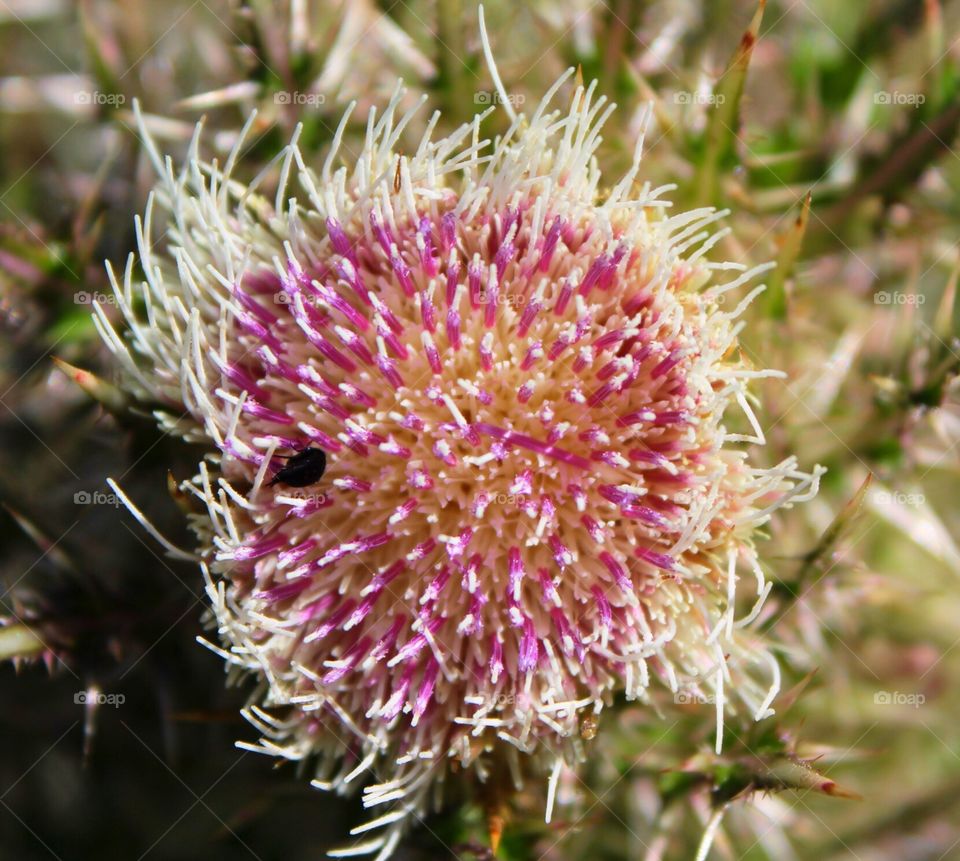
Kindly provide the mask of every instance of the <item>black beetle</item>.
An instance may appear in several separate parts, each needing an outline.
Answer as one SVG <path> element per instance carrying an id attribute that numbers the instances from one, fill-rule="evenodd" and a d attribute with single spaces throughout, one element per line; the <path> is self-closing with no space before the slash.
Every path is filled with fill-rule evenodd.
<path id="1" fill-rule="evenodd" d="M 288 461 L 274 476 L 268 487 L 281 483 L 294 487 L 304 487 L 312 484 L 319 480 L 324 474 L 326 465 L 326 456 L 324 451 L 314 448 L 307 448 L 289 457 Z"/>

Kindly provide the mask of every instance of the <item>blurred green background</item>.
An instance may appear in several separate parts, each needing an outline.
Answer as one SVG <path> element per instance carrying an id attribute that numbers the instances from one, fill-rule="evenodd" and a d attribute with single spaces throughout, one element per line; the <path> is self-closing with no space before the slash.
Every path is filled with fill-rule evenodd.
<path id="1" fill-rule="evenodd" d="M 750 362 L 790 374 L 757 387 L 768 446 L 754 455 L 767 464 L 795 452 L 806 469 L 819 462 L 830 468 L 817 501 L 779 515 L 761 548 L 775 588 L 760 625 L 778 642 L 786 689 L 807 680 L 802 693 L 775 701 L 778 715 L 758 726 L 731 720 L 723 758 L 711 755 L 712 707 L 670 700 L 605 711 L 588 768 L 560 790 L 566 803 L 552 827 L 542 825 L 543 787 L 531 786 L 510 805 L 501 857 L 520 859 L 691 859 L 712 809 L 728 809 L 711 859 L 960 859 L 960 513 L 957 502 L 960 431 L 956 286 L 960 256 L 959 98 L 960 2 L 875 0 L 770 2 L 759 12 L 754 2 L 490 2 L 485 5 L 491 43 L 511 102 L 530 110 L 559 73 L 572 64 L 620 106 L 605 131 L 599 158 L 610 184 L 629 161 L 646 104 L 654 102 L 643 180 L 676 184 L 676 206 L 729 206 L 732 233 L 716 246 L 716 259 L 779 261 L 768 290 L 747 313 L 742 347 Z M 132 214 L 142 211 L 152 178 L 132 122 L 132 101 L 139 98 L 155 139 L 176 158 L 184 152 L 195 123 L 205 116 L 207 153 L 222 159 L 252 108 L 259 112 L 240 172 L 252 177 L 303 122 L 302 148 L 320 160 L 347 103 L 359 102 L 345 145 L 356 152 L 368 107 L 383 103 L 402 76 L 410 105 L 425 92 L 448 130 L 496 99 L 479 43 L 476 6 L 466 0 L 309 2 L 0 0 L 0 495 L 2 656 L 43 652 L 0 664 L 0 857 L 15 859 L 315 859 L 360 819 L 359 804 L 319 794 L 294 770 L 237 750 L 232 742 L 254 735 L 237 714 L 247 690 L 224 689 L 221 660 L 194 643 L 203 630 L 201 580 L 193 565 L 170 561 L 110 495 L 104 479 L 112 475 L 174 542 L 190 540 L 166 487 L 168 470 L 184 478 L 201 455 L 163 436 L 148 418 L 113 415 L 73 383 L 52 356 L 109 377 L 109 364 L 90 321 L 91 302 L 110 302 L 103 258 L 121 265 L 135 245 Z M 448 807 L 411 835 L 399 858 L 484 858 L 488 855 L 483 799 L 452 787 Z M 114 698 L 97 709 L 78 702 L 88 692 Z M 490 134 L 506 127 L 499 111 L 484 124 Z M 831 797 L 829 780 L 856 798 Z"/>

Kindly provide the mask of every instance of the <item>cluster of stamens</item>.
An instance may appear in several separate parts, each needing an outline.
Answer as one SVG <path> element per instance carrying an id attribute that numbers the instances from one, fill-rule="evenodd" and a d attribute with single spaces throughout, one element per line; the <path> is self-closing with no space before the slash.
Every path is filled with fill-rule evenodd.
<path id="1" fill-rule="evenodd" d="M 739 569 L 753 573 L 761 600 L 767 589 L 748 536 L 776 507 L 813 491 L 816 477 L 798 472 L 792 459 L 772 469 L 753 468 L 732 443 L 761 437 L 729 433 L 723 421 L 728 404 L 738 403 L 752 420 L 744 388 L 754 375 L 736 352 L 738 308 L 724 299 L 761 270 L 709 262 L 711 210 L 668 216 L 659 190 L 635 186 L 636 167 L 600 201 L 593 155 L 604 115 L 591 90 L 578 89 L 569 114 L 547 113 L 546 100 L 530 121 L 521 118 L 487 155 L 476 122 L 438 143 L 426 136 L 413 155 L 397 154 L 396 98 L 380 121 L 371 116 L 364 152 L 352 173 L 328 160 L 318 178 L 293 143 L 285 153 L 275 206 L 194 156 L 192 173 L 167 174 L 160 201 L 176 214 L 175 271 L 162 274 L 141 231 L 149 325 L 135 313 L 130 269 L 119 295 L 138 351 L 155 364 L 148 373 L 126 350 L 117 350 L 142 389 L 193 416 L 193 437 L 211 439 L 216 453 L 187 486 L 207 504 L 197 521 L 225 658 L 265 680 L 247 714 L 264 736 L 253 748 L 294 759 L 316 757 L 318 786 L 346 789 L 369 770 L 383 778 L 366 789 L 366 804 L 404 802 L 376 824 L 391 825 L 422 805 L 437 772 L 450 757 L 484 771 L 484 752 L 539 753 L 572 763 L 581 755 L 580 720 L 599 713 L 617 691 L 643 699 L 655 677 L 671 688 L 707 688 L 723 701 L 733 661 L 743 658 L 736 695 L 762 717 L 776 689 L 751 678 L 748 664 L 769 664 L 766 651 L 739 644 L 734 607 Z M 327 471 L 317 483 L 295 488 L 273 480 L 289 455 L 310 446 L 327 453 Z M 286 178 L 296 164 L 306 201 L 286 197 Z M 727 284 L 709 284 L 716 269 L 740 270 Z M 368 845 L 389 853 L 396 830 Z M 107 340 L 120 344 L 100 313 Z"/>

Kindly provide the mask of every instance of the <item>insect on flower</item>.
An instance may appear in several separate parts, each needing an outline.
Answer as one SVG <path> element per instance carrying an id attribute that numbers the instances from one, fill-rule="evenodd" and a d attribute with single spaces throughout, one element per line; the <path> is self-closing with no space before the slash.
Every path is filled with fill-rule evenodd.
<path id="1" fill-rule="evenodd" d="M 289 457 L 288 462 L 277 472 L 269 483 L 268 488 L 280 483 L 293 487 L 304 487 L 315 483 L 323 476 L 326 466 L 326 456 L 323 450 L 309 447 Z"/>

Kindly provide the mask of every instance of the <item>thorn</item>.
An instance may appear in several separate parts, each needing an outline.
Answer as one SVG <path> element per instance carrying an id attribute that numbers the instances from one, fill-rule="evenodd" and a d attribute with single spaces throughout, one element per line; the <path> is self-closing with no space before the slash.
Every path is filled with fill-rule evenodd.
<path id="1" fill-rule="evenodd" d="M 939 0 L 924 0 L 924 28 L 927 38 L 929 53 L 928 63 L 932 63 L 936 66 L 940 66 L 944 53 L 944 36 L 942 7 Z"/>
<path id="2" fill-rule="evenodd" d="M 76 367 L 57 357 L 51 357 L 57 368 L 88 394 L 92 398 L 101 404 L 105 409 L 114 414 L 121 414 L 127 411 L 128 400 L 119 388 L 103 380 L 92 373 Z"/>
<path id="3" fill-rule="evenodd" d="M 795 581 L 796 584 L 801 584 L 809 573 L 831 552 L 844 534 L 847 534 L 861 512 L 866 494 L 873 480 L 873 473 L 868 473 L 854 496 L 849 500 L 827 528 L 816 545 L 803 559 L 803 563 Z"/>
<path id="4" fill-rule="evenodd" d="M 708 205 L 715 204 L 719 196 L 719 175 L 733 152 L 739 124 L 740 103 L 753 49 L 756 43 L 765 7 L 765 0 L 761 0 L 756 12 L 723 74 L 714 87 L 714 105 L 710 111 L 706 133 L 706 147 L 696 175 L 701 203 Z"/>
<path id="5" fill-rule="evenodd" d="M 512 785 L 509 773 L 500 766 L 495 766 L 493 772 L 483 784 L 481 790 L 492 857 L 496 856 L 506 824 L 510 808 L 510 798 L 512 794 Z"/>
<path id="6" fill-rule="evenodd" d="M 494 856 L 497 854 L 505 824 L 505 817 L 502 808 L 492 809 L 487 811 L 487 825 L 491 849 Z"/>
<path id="7" fill-rule="evenodd" d="M 1 503 L 3 507 L 23 531 L 43 553 L 45 558 L 61 570 L 76 573 L 76 568 L 64 550 L 48 538 L 46 534 L 30 520 L 6 503 Z"/>
<path id="8" fill-rule="evenodd" d="M 180 487 L 179 483 L 174 476 L 172 472 L 168 470 L 167 477 L 167 487 L 170 495 L 182 513 L 189 515 L 194 513 L 194 508 L 188 495 Z"/>
<path id="9" fill-rule="evenodd" d="M 953 319 L 957 290 L 958 275 L 960 275 L 960 264 L 955 264 L 952 270 L 934 319 L 934 331 L 944 342 L 949 343 L 954 335 Z"/>
<path id="10" fill-rule="evenodd" d="M 792 756 L 777 757 L 778 758 L 767 766 L 767 773 L 758 775 L 758 785 L 772 790 L 813 790 L 837 798 L 860 799 L 861 796 L 840 786 L 833 780 L 813 768 L 814 759 L 799 759 Z"/>
<path id="11" fill-rule="evenodd" d="M 780 251 L 778 255 L 776 267 L 771 276 L 768 288 L 763 298 L 763 306 L 767 316 L 779 320 L 786 319 L 787 299 L 786 282 L 793 270 L 800 251 L 808 223 L 812 198 L 812 194 L 808 191 L 802 204 L 800 212 L 791 227 L 780 239 Z"/>
<path id="12" fill-rule="evenodd" d="M 800 695 L 806 688 L 818 671 L 819 667 L 815 667 L 806 674 L 803 678 L 787 691 L 777 698 L 777 708 L 778 712 L 781 716 L 787 712 L 797 701 Z"/>
<path id="13" fill-rule="evenodd" d="M 842 788 L 835 781 L 827 780 L 820 785 L 819 790 L 833 797 L 857 800 L 862 800 L 863 796 L 858 793 Z"/>

